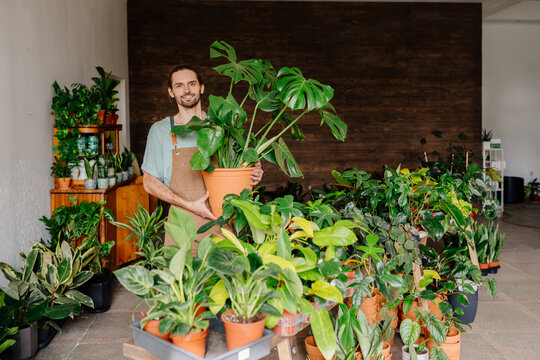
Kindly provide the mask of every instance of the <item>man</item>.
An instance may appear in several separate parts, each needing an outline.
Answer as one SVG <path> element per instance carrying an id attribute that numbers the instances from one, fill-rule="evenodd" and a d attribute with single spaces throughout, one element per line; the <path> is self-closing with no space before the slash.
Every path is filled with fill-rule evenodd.
<path id="1" fill-rule="evenodd" d="M 197 134 L 193 132 L 179 137 L 170 132 L 173 125 L 185 125 L 195 116 L 205 120 L 206 114 L 202 111 L 201 102 L 201 96 L 204 92 L 204 85 L 198 72 L 190 66 L 181 65 L 174 68 L 169 75 L 168 84 L 168 93 L 171 99 L 175 101 L 178 107 L 178 113 L 153 124 L 148 135 L 142 167 L 143 172 L 143 185 L 145 190 L 159 199 L 190 213 L 199 227 L 209 221 L 217 219 L 208 208 L 207 201 L 209 193 L 206 191 L 200 171 L 190 170 L 190 159 L 197 150 L 196 141 Z M 251 175 L 252 185 L 256 185 L 261 181 L 263 172 L 259 161 Z M 213 228 L 208 233 L 218 232 L 219 228 Z M 166 235 L 166 244 L 171 243 L 171 239 Z M 198 235 L 198 240 L 202 239 L 207 233 Z"/>

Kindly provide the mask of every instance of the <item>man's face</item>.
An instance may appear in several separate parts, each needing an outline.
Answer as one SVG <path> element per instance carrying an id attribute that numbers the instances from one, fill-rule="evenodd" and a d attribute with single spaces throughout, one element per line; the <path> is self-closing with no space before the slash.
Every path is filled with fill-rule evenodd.
<path id="1" fill-rule="evenodd" d="M 172 98 L 174 98 L 178 105 L 187 108 L 192 108 L 199 104 L 201 95 L 204 91 L 204 85 L 200 85 L 194 72 L 187 69 L 186 69 L 175 72 L 172 76 L 172 88 L 168 88 L 169 94 Z"/>

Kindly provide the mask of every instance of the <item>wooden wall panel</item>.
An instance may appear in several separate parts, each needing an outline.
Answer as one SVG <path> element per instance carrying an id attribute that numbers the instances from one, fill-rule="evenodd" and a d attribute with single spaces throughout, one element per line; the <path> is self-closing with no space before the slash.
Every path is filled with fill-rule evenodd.
<path id="1" fill-rule="evenodd" d="M 225 40 L 235 47 L 239 58 L 268 58 L 276 67 L 297 66 L 308 76 L 335 87 L 334 104 L 339 115 L 349 126 L 348 139 L 343 143 L 334 140 L 327 128 L 319 128 L 319 117 L 307 116 L 302 124 L 306 139 L 303 143 L 287 142 L 305 173 L 304 184 L 318 186 L 331 179 L 330 170 L 356 167 L 368 171 L 380 171 L 384 165 L 415 167 L 421 152 L 437 149 L 443 152 L 446 145 L 431 134 L 431 130 L 442 130 L 450 138 L 457 139 L 458 132 L 463 132 L 471 139 L 465 144 L 475 152 L 480 152 L 481 112 L 481 3 L 321 3 L 295 2 L 161 1 L 129 0 L 128 8 L 131 144 L 141 162 L 143 156 L 147 133 L 152 123 L 175 112 L 166 95 L 166 77 L 169 70 L 179 63 L 190 63 L 199 66 L 206 81 L 206 93 L 226 95 L 229 83 L 210 68 L 220 63 L 209 59 L 209 45 L 215 40 Z M 264 185 L 274 188 L 288 180 L 276 167 L 265 163 Z M 428 141 L 424 146 L 420 142 L 422 137 Z"/>

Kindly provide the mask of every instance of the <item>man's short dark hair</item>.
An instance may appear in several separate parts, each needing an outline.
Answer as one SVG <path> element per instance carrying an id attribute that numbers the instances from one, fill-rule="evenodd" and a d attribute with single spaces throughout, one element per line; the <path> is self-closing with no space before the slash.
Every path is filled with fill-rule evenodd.
<path id="1" fill-rule="evenodd" d="M 168 79 L 168 87 L 172 89 L 172 78 L 173 74 L 179 71 L 184 70 L 189 70 L 194 72 L 200 85 L 204 84 L 203 80 L 198 70 L 192 66 L 183 64 L 182 64 L 175 67 L 170 71 Z"/>

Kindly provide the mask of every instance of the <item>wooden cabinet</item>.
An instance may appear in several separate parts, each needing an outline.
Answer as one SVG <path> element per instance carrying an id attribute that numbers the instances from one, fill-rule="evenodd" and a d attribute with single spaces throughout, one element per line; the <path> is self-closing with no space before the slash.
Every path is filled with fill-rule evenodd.
<path id="1" fill-rule="evenodd" d="M 138 203 L 149 210 L 150 198 L 148 193 L 144 189 L 142 183 L 142 176 L 137 177 L 133 177 L 112 187 L 102 190 L 97 189 L 95 190 L 73 189 L 65 190 L 51 190 L 51 212 L 61 206 L 70 206 L 71 203 L 69 199 L 70 195 L 76 196 L 77 203 L 84 201 L 95 202 L 106 201 L 106 207 L 110 209 L 116 220 L 122 222 L 127 223 L 126 216 L 133 217 L 133 212 L 137 210 Z M 124 241 L 130 232 L 113 225 L 102 219 L 100 226 L 99 235 L 100 242 L 111 241 L 112 239 L 116 243 L 109 256 L 109 264 L 106 266 L 113 270 L 117 268 L 121 265 L 135 259 L 136 246 L 132 245 L 132 241 Z"/>

